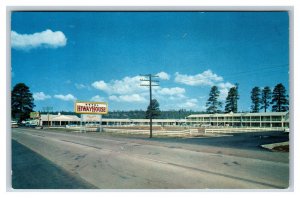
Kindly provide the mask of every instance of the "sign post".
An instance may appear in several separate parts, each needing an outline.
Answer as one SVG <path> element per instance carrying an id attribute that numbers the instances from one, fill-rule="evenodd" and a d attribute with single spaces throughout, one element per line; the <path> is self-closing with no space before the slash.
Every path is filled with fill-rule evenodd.
<path id="1" fill-rule="evenodd" d="M 102 132 L 102 115 L 100 113 L 99 118 L 99 132 Z"/>
<path id="2" fill-rule="evenodd" d="M 80 121 L 80 132 L 87 131 L 83 129 L 83 114 L 81 114 Z"/>
<path id="3" fill-rule="evenodd" d="M 96 114 L 100 116 L 99 129 L 100 132 L 102 132 L 102 115 L 108 113 L 108 104 L 105 102 L 94 102 L 80 101 L 76 101 L 75 104 L 75 113 L 81 114 L 80 128 L 80 132 L 84 131 L 83 130 L 83 114 Z"/>

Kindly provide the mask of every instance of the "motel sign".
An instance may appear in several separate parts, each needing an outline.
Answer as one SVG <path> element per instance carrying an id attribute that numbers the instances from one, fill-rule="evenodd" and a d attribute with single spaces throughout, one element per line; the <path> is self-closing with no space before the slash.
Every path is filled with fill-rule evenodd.
<path id="1" fill-rule="evenodd" d="M 108 112 L 108 104 L 105 102 L 92 102 L 76 101 L 75 104 L 75 112 L 79 114 L 107 114 Z"/>

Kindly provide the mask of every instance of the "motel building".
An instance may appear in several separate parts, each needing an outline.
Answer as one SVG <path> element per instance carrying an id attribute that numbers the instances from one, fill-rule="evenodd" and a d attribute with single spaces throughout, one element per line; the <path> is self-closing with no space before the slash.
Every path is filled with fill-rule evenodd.
<path id="1" fill-rule="evenodd" d="M 149 119 L 123 119 L 103 118 L 101 119 L 99 115 L 83 115 L 82 121 L 83 125 L 91 126 L 95 125 L 99 125 L 101 122 L 101 125 L 109 127 L 112 126 L 148 126 L 149 124 Z M 41 115 L 40 126 L 48 127 L 64 127 L 68 126 L 77 125 L 79 126 L 81 122 L 81 118 L 75 115 L 61 115 L 60 113 L 56 115 L 50 114 L 43 114 Z M 184 125 L 186 121 L 185 119 L 153 119 L 153 125 L 156 126 L 175 126 Z"/>
<path id="2" fill-rule="evenodd" d="M 153 119 L 153 126 L 179 126 L 202 127 L 245 127 L 276 128 L 289 128 L 289 112 L 265 112 L 260 113 L 238 113 L 216 114 L 194 114 L 189 116 L 184 119 Z M 42 114 L 40 118 L 40 125 L 47 127 L 63 127 L 75 125 L 79 126 L 82 121 L 82 125 L 98 125 L 100 124 L 107 127 L 114 126 L 149 126 L 149 119 L 124 119 L 102 118 L 98 115 L 83 115 L 82 118 L 75 115 L 64 115 L 60 114 L 55 115 L 51 114 Z"/>
<path id="3" fill-rule="evenodd" d="M 46 126 L 52 127 L 56 127 L 70 125 L 75 125 L 80 124 L 80 119 L 78 116 L 74 115 L 61 115 L 59 112 L 57 115 L 49 114 L 41 114 L 40 121 L 40 126 L 43 126 L 48 127 Z"/>
<path id="4" fill-rule="evenodd" d="M 225 114 L 198 114 L 187 116 L 186 121 L 187 125 L 196 126 L 200 126 L 223 127 L 252 127 L 271 128 L 276 127 L 285 128 L 289 128 L 289 112 L 276 112 L 254 113 L 231 113 L 233 112 Z"/>

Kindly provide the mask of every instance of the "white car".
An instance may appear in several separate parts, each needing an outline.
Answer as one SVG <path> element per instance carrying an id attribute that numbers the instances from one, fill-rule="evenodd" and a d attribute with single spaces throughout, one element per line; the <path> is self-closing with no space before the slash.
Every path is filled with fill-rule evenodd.
<path id="1" fill-rule="evenodd" d="M 11 128 L 18 128 L 18 124 L 17 121 L 11 121 Z"/>
<path id="2" fill-rule="evenodd" d="M 285 133 L 289 133 L 289 131 L 290 133 L 289 128 L 285 128 L 284 131 Z"/>

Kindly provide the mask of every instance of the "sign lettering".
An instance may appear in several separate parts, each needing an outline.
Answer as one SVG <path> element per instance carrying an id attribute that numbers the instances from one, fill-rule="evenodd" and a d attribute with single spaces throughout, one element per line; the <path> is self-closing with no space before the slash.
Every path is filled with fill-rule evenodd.
<path id="1" fill-rule="evenodd" d="M 75 104 L 75 112 L 81 114 L 107 114 L 108 112 L 108 106 L 106 102 L 82 102 L 76 101 Z"/>

